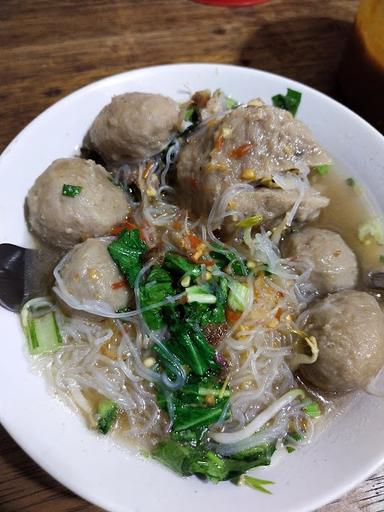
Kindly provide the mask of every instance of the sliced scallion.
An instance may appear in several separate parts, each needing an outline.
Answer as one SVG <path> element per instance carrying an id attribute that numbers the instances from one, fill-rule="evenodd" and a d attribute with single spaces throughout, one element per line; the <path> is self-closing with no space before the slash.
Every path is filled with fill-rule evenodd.
<path id="1" fill-rule="evenodd" d="M 28 343 L 29 350 L 31 354 L 36 355 L 48 353 L 55 351 L 62 343 L 60 332 L 57 323 L 55 314 L 52 310 L 53 306 L 46 298 L 33 299 L 25 304 L 21 312 L 21 318 L 22 324 Z"/>
<path id="2" fill-rule="evenodd" d="M 81 190 L 82 190 L 82 186 L 68 184 L 64 184 L 62 188 L 62 194 L 63 196 L 72 197 L 72 198 L 75 197 L 80 194 Z"/>

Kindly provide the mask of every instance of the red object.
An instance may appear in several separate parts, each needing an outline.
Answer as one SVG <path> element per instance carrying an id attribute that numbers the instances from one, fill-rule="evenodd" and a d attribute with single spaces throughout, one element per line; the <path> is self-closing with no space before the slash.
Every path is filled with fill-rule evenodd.
<path id="1" fill-rule="evenodd" d="M 126 281 L 124 280 L 121 281 L 112 283 L 111 287 L 113 288 L 111 289 L 119 289 L 125 287 L 126 287 Z"/>
<path id="2" fill-rule="evenodd" d="M 241 313 L 237 311 L 235 311 L 229 308 L 227 308 L 225 312 L 227 321 L 228 323 L 233 324 L 237 322 L 240 318 L 241 317 Z"/>
<path id="3" fill-rule="evenodd" d="M 251 143 L 248 142 L 231 151 L 229 156 L 233 158 L 240 158 L 247 154 L 251 149 L 252 147 Z"/>
<path id="4" fill-rule="evenodd" d="M 252 5 L 265 3 L 269 0 L 192 0 L 198 3 L 199 3 L 218 6 L 235 7 L 251 6 Z"/>
<path id="5" fill-rule="evenodd" d="M 191 246 L 192 250 L 196 250 L 198 246 L 202 244 L 203 242 L 201 239 L 192 233 L 189 233 L 186 238 L 189 242 L 190 246 Z"/>

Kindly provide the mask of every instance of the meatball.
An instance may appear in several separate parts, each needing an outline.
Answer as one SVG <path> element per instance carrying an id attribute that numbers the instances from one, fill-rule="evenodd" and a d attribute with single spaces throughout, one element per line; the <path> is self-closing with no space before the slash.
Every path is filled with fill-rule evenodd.
<path id="1" fill-rule="evenodd" d="M 257 187 L 256 189 L 239 193 L 231 202 L 231 207 L 236 213 L 232 216 L 227 216 L 224 221 L 224 229 L 223 234 L 226 238 L 230 238 L 236 229 L 236 225 L 239 220 L 238 215 L 239 213 L 247 216 L 260 214 L 263 218 L 263 223 L 266 227 L 270 228 L 278 221 L 292 208 L 298 197 L 298 192 L 293 190 L 272 189 L 265 187 Z M 321 208 L 326 207 L 329 203 L 329 199 L 321 195 L 312 188 L 309 188 L 302 201 L 297 211 L 296 218 L 299 222 L 304 222 L 315 219 L 319 215 Z M 214 229 L 219 226 L 213 226 Z"/>
<path id="2" fill-rule="evenodd" d="M 69 248 L 82 239 L 92 236 L 101 236 L 109 233 L 112 227 L 125 219 L 131 209 L 121 188 L 112 183 L 106 170 L 92 161 L 77 158 L 56 159 L 36 181 L 27 196 L 27 204 L 30 227 L 41 239 L 59 247 Z M 78 194 L 72 197 L 64 194 L 64 185 L 71 185 L 82 188 L 77 190 Z"/>
<path id="3" fill-rule="evenodd" d="M 289 112 L 270 106 L 260 104 L 243 106 L 229 112 L 222 117 L 211 118 L 198 130 L 192 133 L 180 150 L 176 166 L 178 186 L 183 205 L 198 215 L 208 215 L 216 198 L 222 195 L 227 188 L 237 183 L 257 183 L 264 179 L 270 179 L 273 174 L 290 170 L 304 164 L 311 166 L 330 163 L 329 158 L 314 140 L 308 128 L 301 122 L 293 118 Z"/>
<path id="4" fill-rule="evenodd" d="M 282 253 L 284 257 L 291 257 L 299 261 L 307 261 L 313 268 L 310 278 L 311 281 L 320 294 L 324 294 L 335 291 L 353 288 L 356 286 L 358 275 L 358 266 L 355 254 L 347 245 L 339 234 L 329 230 L 310 227 L 306 227 L 301 232 L 293 233 L 282 243 Z"/>
<path id="5" fill-rule="evenodd" d="M 132 304 L 133 300 L 133 292 L 126 284 L 123 276 L 109 254 L 107 248 L 109 241 L 94 238 L 90 238 L 84 242 L 75 246 L 69 254 L 60 273 L 65 286 L 70 294 L 72 295 L 81 303 L 89 301 L 101 301 L 109 305 L 114 311 Z"/>
<path id="6" fill-rule="evenodd" d="M 305 332 L 316 337 L 318 343 L 319 355 L 315 363 L 301 366 L 301 372 L 304 378 L 312 384 L 322 390 L 344 392 L 365 387 L 384 365 L 384 315 L 375 298 L 367 293 L 353 290 L 348 290 L 331 294 L 311 307 L 303 315 L 303 320 L 300 326 Z"/>
<path id="7" fill-rule="evenodd" d="M 157 94 L 134 92 L 113 97 L 111 103 L 104 107 L 93 122 L 89 131 L 86 143 L 99 153 L 108 162 L 120 163 L 147 159 L 158 153 L 167 146 L 177 130 L 179 123 L 179 108 L 177 103 L 170 98 Z"/>

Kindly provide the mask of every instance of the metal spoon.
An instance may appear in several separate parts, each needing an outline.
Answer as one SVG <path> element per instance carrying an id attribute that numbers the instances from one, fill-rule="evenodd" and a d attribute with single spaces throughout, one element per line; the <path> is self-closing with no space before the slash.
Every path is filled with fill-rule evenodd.
<path id="1" fill-rule="evenodd" d="M 53 285 L 53 280 L 52 271 L 60 258 L 62 253 L 56 249 L 43 248 L 45 250 L 29 249 L 6 243 L 0 245 L 0 305 L 5 308 L 13 312 L 18 312 L 26 301 L 33 297 L 45 295 Z"/>

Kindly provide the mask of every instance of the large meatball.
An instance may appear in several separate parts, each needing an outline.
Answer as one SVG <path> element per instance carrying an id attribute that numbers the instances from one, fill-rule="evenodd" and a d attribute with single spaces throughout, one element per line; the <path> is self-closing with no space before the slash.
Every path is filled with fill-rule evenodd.
<path id="1" fill-rule="evenodd" d="M 83 239 L 93 236 L 101 236 L 109 233 L 113 226 L 125 219 L 129 212 L 130 208 L 122 190 L 111 182 L 109 174 L 103 167 L 90 160 L 85 160 L 78 158 L 56 159 L 37 180 L 29 192 L 27 199 L 27 204 L 31 229 L 43 240 L 60 247 L 68 248 Z M 72 185 L 80 188 L 78 194 L 72 197 L 64 194 L 65 190 L 64 185 Z"/>
<path id="2" fill-rule="evenodd" d="M 328 391 L 337 391 L 344 392 L 359 388 L 364 388 L 384 365 L 384 315 L 374 297 L 365 292 L 349 290 L 331 294 L 308 309 L 304 316 L 301 327 L 305 332 L 316 337 L 318 343 L 319 355 L 315 363 L 301 366 L 301 373 L 307 381 L 319 388 Z"/>
<path id="3" fill-rule="evenodd" d="M 356 286 L 358 275 L 358 267 L 356 257 L 353 251 L 349 248 L 340 235 L 330 230 L 311 227 L 307 227 L 300 231 L 292 234 L 286 239 L 282 245 L 282 252 L 285 257 L 289 257 L 299 261 L 307 261 L 313 268 L 309 278 L 320 294 L 324 294 L 335 291 L 352 288 Z"/>
<path id="4" fill-rule="evenodd" d="M 214 201 L 230 186 L 239 183 L 257 183 L 279 172 L 284 172 L 296 168 L 300 169 L 302 165 L 314 166 L 331 162 L 329 158 L 314 140 L 308 128 L 288 112 L 271 106 L 261 105 L 248 105 L 233 110 L 221 117 L 209 119 L 200 129 L 192 133 L 181 149 L 177 163 L 177 182 L 184 206 L 192 210 L 198 215 L 209 214 Z"/>
<path id="5" fill-rule="evenodd" d="M 113 97 L 111 103 L 104 107 L 95 119 L 89 131 L 87 144 L 95 150 L 108 162 L 122 162 L 143 160 L 153 156 L 165 148 L 176 132 L 179 122 L 179 108 L 177 103 L 170 98 L 157 94 L 134 92 Z"/>
<path id="6" fill-rule="evenodd" d="M 132 290 L 129 289 L 121 273 L 109 254 L 107 248 L 109 241 L 100 239 L 90 238 L 84 242 L 75 246 L 68 256 L 60 273 L 65 286 L 70 294 L 72 295 L 81 303 L 89 301 L 101 301 L 109 305 L 114 311 L 132 304 L 133 296 Z"/>
<path id="7" fill-rule="evenodd" d="M 263 218 L 263 223 L 265 227 L 270 228 L 284 216 L 294 205 L 298 198 L 299 192 L 294 190 L 286 190 L 263 187 L 258 187 L 253 190 L 240 192 L 231 201 L 231 209 L 235 212 L 233 216 L 227 216 L 224 221 L 224 229 L 223 234 L 227 239 L 235 232 L 237 224 L 239 220 L 239 213 L 244 216 L 261 214 Z M 296 219 L 300 222 L 304 222 L 315 219 L 323 208 L 329 205 L 329 199 L 321 195 L 314 189 L 311 186 L 306 192 L 296 214 Z M 214 225 L 213 228 L 219 227 Z"/>

